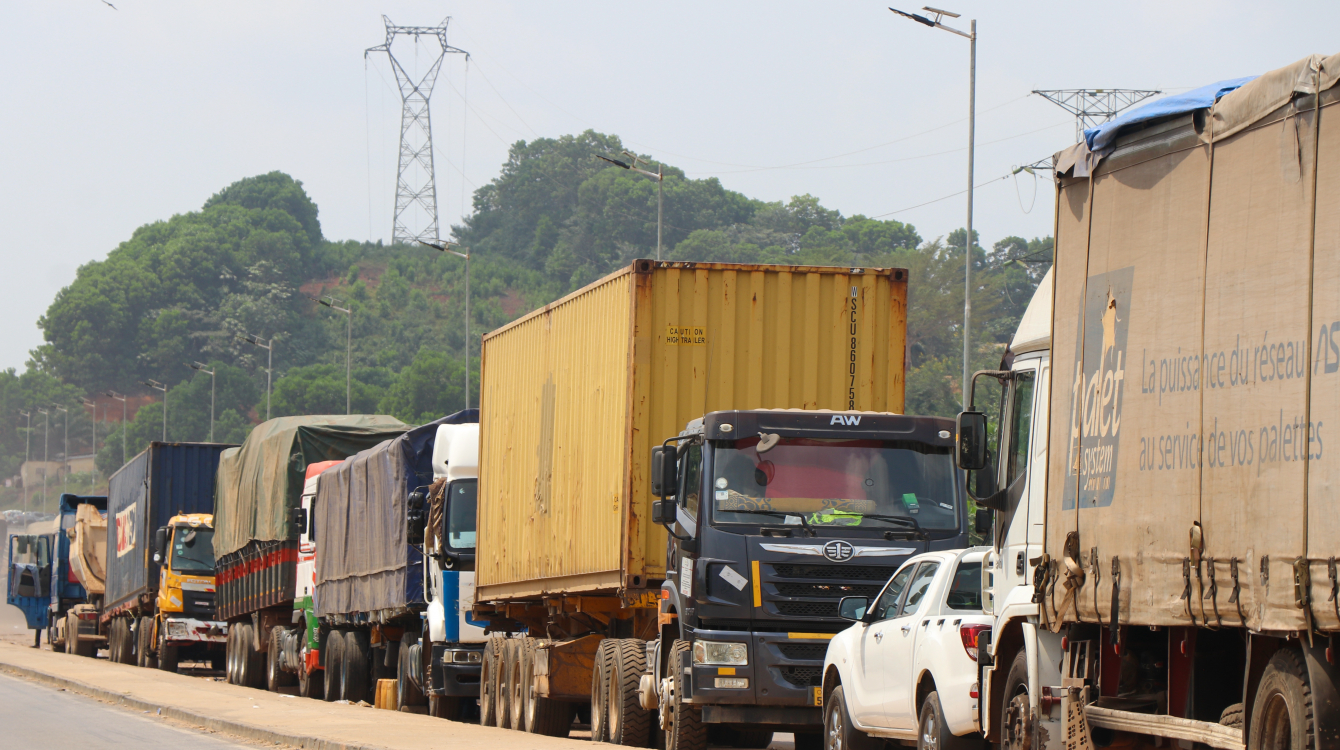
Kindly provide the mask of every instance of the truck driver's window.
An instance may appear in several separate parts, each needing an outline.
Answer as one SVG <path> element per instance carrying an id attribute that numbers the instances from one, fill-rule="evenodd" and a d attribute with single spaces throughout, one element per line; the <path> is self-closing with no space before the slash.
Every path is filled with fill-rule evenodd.
<path id="1" fill-rule="evenodd" d="M 702 447 L 698 445 L 691 445 L 687 449 L 682 460 L 684 465 L 681 487 L 682 504 L 687 514 L 696 519 L 698 515 L 700 502 L 702 471 Z"/>
<path id="2" fill-rule="evenodd" d="M 915 568 L 914 564 L 905 567 L 896 574 L 880 596 L 875 606 L 874 615 L 875 620 L 887 619 L 896 615 L 901 596 Z"/>
<path id="3" fill-rule="evenodd" d="M 1011 394 L 1010 415 L 1009 445 L 1006 463 L 1007 474 L 1006 481 L 1008 486 L 1026 471 L 1028 462 L 1035 377 L 1034 371 L 1024 371 L 1016 373 Z"/>

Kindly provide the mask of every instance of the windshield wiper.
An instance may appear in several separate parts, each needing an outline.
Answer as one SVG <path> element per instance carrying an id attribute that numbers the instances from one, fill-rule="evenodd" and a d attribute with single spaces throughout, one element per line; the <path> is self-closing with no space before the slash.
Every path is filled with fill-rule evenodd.
<path id="1" fill-rule="evenodd" d="M 912 538 L 919 540 L 926 540 L 927 536 L 914 517 L 875 514 L 861 514 L 861 518 L 866 518 L 885 521 L 903 526 L 912 533 Z"/>
<path id="2" fill-rule="evenodd" d="M 733 512 L 762 514 L 785 519 L 794 517 L 798 519 L 803 529 L 812 537 L 816 537 L 817 533 L 809 524 L 805 519 L 803 515 L 791 514 L 775 511 L 748 509 L 749 510 L 730 511 Z M 789 524 L 784 524 L 784 526 L 789 526 Z"/>

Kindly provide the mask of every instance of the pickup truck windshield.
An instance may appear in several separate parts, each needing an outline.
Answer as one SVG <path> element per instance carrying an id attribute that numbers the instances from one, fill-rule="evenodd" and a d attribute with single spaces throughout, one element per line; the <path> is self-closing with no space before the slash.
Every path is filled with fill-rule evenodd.
<path id="1" fill-rule="evenodd" d="M 178 573 L 190 573 L 213 574 L 215 565 L 214 553 L 212 545 L 214 530 L 187 527 L 176 527 L 173 534 L 171 570 Z"/>
<path id="2" fill-rule="evenodd" d="M 757 436 L 721 446 L 715 454 L 712 490 L 714 517 L 716 523 L 800 525 L 802 519 L 811 526 L 864 527 L 875 529 L 896 529 L 908 527 L 875 515 L 913 519 L 922 530 L 958 529 L 956 474 L 949 448 L 908 441 L 848 440 L 784 438 L 774 447 L 759 455 Z"/>

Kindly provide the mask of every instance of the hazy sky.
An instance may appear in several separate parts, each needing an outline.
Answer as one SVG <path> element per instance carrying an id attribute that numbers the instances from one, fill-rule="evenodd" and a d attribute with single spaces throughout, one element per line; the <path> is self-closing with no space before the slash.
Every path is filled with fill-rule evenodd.
<path id="1" fill-rule="evenodd" d="M 968 40 L 898 18 L 877 2 L 381 2 L 174 2 L 64 0 L 6 4 L 0 25 L 0 243 L 5 263 L 0 285 L 0 367 L 23 367 L 28 351 L 43 341 L 35 322 L 80 265 L 103 257 L 142 224 L 199 208 L 210 195 L 239 178 L 279 169 L 302 181 L 317 205 L 326 238 L 387 239 L 390 233 L 400 103 L 385 56 L 364 60 L 363 50 L 384 40 L 383 13 L 397 23 L 432 25 L 451 15 L 450 42 L 472 56 L 449 58 L 433 98 L 442 224 L 457 221 L 472 189 L 494 178 L 510 143 L 592 129 L 621 136 L 627 145 L 759 199 L 780 200 L 809 192 L 845 214 L 887 215 L 912 224 L 929 240 L 964 223 L 966 166 Z M 1048 183 L 1028 176 L 999 179 L 1074 142 L 1073 118 L 1030 92 L 1036 88 L 1123 87 L 1175 91 L 1283 66 L 1310 53 L 1336 53 L 1340 2 L 995 2 L 956 0 L 951 9 L 978 20 L 977 184 L 976 227 L 986 244 L 1008 235 L 1050 235 L 1053 210 Z M 426 64 L 436 47 L 426 40 L 397 46 L 396 55 L 409 67 Z"/>

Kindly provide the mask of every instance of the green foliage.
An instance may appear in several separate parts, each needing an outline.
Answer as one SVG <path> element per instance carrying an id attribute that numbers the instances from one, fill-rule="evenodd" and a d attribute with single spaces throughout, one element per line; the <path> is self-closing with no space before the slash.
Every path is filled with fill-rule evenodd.
<path id="1" fill-rule="evenodd" d="M 408 367 L 403 369 L 380 402 L 379 411 L 396 417 L 407 423 L 420 425 L 465 408 L 463 361 L 440 351 L 422 347 Z M 471 404 L 478 404 L 479 379 L 471 377 Z"/>
<path id="2" fill-rule="evenodd" d="M 340 415 L 346 413 L 346 405 L 350 403 L 354 414 L 376 413 L 378 403 L 395 376 L 385 368 L 358 368 L 352 372 L 352 378 L 346 381 L 346 368 L 331 364 L 317 364 L 292 369 L 274 386 L 271 405 L 271 417 L 316 414 Z M 263 394 L 256 411 L 264 416 L 264 399 Z"/>

